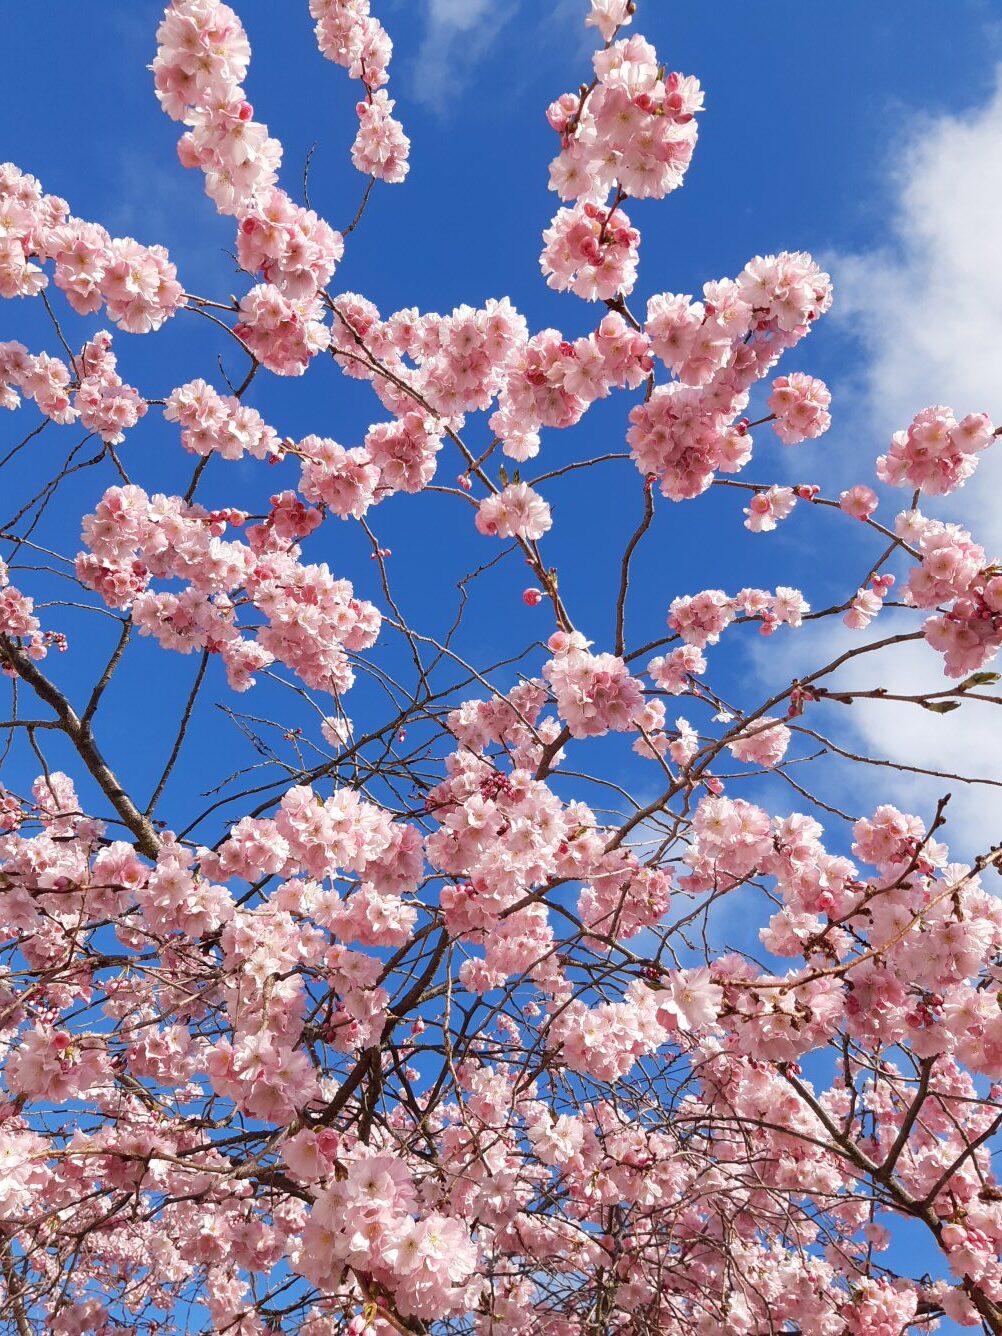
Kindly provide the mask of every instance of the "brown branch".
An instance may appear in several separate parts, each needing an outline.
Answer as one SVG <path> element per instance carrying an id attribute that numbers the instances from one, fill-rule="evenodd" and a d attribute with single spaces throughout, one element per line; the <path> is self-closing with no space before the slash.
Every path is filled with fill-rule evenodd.
<path id="1" fill-rule="evenodd" d="M 100 753 L 89 724 L 82 721 L 65 696 L 36 666 L 26 653 L 7 636 L 0 634 L 0 655 L 15 671 L 56 714 L 62 730 L 70 740 L 87 769 L 117 812 L 123 823 L 135 836 L 137 849 L 148 858 L 156 859 L 160 846 L 160 841 L 150 820 L 140 812 Z"/>

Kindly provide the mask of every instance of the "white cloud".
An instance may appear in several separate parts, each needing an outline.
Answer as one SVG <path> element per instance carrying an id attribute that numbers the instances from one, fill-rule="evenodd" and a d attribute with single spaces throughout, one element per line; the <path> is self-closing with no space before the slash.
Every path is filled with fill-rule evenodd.
<path id="1" fill-rule="evenodd" d="M 857 478 L 872 478 L 873 461 L 895 430 L 905 427 L 919 410 L 934 402 L 950 405 L 959 415 L 986 410 L 1002 423 L 1002 65 L 994 93 L 984 105 L 965 115 L 918 116 L 885 149 L 893 166 L 883 207 L 884 230 L 878 245 L 865 253 L 825 255 L 835 281 L 836 303 L 832 316 L 859 343 L 859 362 L 838 392 L 841 468 L 852 468 Z M 1002 714 L 998 707 L 972 702 L 942 717 L 908 704 L 862 700 L 849 707 L 809 707 L 803 722 L 860 754 L 946 772 L 1002 780 Z M 946 837 L 957 857 L 970 858 L 1002 839 L 1002 789 L 904 774 L 890 769 L 842 763 L 830 770 L 828 795 L 859 815 L 881 802 L 892 802 L 929 818 L 942 794 L 952 792 Z M 969 484 L 949 498 L 930 498 L 923 507 L 929 514 L 963 522 L 994 556 L 1002 554 L 1002 442 L 987 452 Z M 858 688 L 885 687 L 902 695 L 944 689 L 941 659 L 923 642 L 911 642 L 858 660 L 832 680 Z M 790 640 L 785 672 L 802 673 L 832 660 L 842 650 L 867 638 L 830 623 L 805 628 Z M 882 615 L 871 629 L 871 639 L 920 628 L 921 615 L 902 613 Z M 776 664 L 757 654 L 761 673 L 775 672 Z"/>
<path id="2" fill-rule="evenodd" d="M 835 704 L 809 706 L 798 722 L 847 751 L 874 761 L 898 763 L 938 774 L 922 775 L 877 765 L 823 758 L 816 764 L 828 770 L 824 783 L 812 785 L 806 770 L 796 778 L 854 816 L 869 815 L 878 804 L 890 802 L 929 821 L 940 798 L 950 793 L 945 838 L 955 857 L 969 860 L 1002 838 L 1002 787 L 966 783 L 948 776 L 1002 781 L 1002 749 L 999 745 L 1000 707 L 972 699 L 946 715 L 934 714 L 911 702 L 858 699 L 850 706 Z M 897 695 L 912 696 L 945 690 L 952 684 L 943 678 L 942 658 L 923 641 L 908 641 L 854 659 L 823 681 L 830 690 L 869 690 L 882 687 Z M 887 612 L 865 634 L 850 631 L 838 622 L 808 623 L 790 639 L 783 670 L 792 675 L 804 675 L 834 660 L 847 650 L 920 628 L 920 617 L 903 612 Z M 763 645 L 754 654 L 760 676 L 777 668 Z M 997 689 L 982 688 L 983 692 L 997 694 Z M 815 813 L 827 827 L 825 815 Z M 811 766 L 815 779 L 822 773 Z M 815 746 L 805 737 L 804 747 Z"/>
<path id="3" fill-rule="evenodd" d="M 881 443 L 930 403 L 946 403 L 960 415 L 985 409 L 1002 422 L 1002 66 L 998 67 L 996 91 L 986 105 L 964 116 L 917 117 L 899 143 L 887 146 L 898 164 L 891 176 L 893 198 L 887 203 L 887 242 L 870 253 L 829 257 L 836 283 L 836 306 L 833 315 L 860 340 L 865 356 L 858 428 L 866 427 L 866 441 Z M 997 446 L 965 489 L 943 505 L 956 518 L 970 522 L 983 542 L 1002 551 L 1002 511 L 995 499 L 1002 484 L 1002 453 Z"/>
<path id="4" fill-rule="evenodd" d="M 413 72 L 415 97 L 440 111 L 471 76 L 473 67 L 485 53 L 504 24 L 518 8 L 518 0 L 426 0 L 426 27 Z"/>

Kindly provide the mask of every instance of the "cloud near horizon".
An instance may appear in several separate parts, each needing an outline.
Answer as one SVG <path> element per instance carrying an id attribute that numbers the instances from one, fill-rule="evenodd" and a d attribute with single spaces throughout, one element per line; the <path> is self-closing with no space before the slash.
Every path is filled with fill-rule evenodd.
<path id="1" fill-rule="evenodd" d="M 959 415 L 986 410 L 1002 424 L 1002 65 L 989 100 L 967 114 L 917 118 L 888 150 L 896 159 L 886 211 L 886 239 L 869 251 L 825 257 L 837 285 L 833 316 L 860 342 L 859 367 L 843 388 L 848 417 L 841 433 L 842 441 L 859 440 L 858 473 L 869 482 L 875 449 L 931 402 L 949 405 Z M 971 703 L 943 717 L 910 705 L 862 701 L 852 706 L 849 721 L 862 753 L 947 772 L 1002 780 L 1002 717 L 998 707 Z M 856 803 L 894 801 L 929 818 L 937 796 L 953 791 L 946 837 L 967 860 L 1002 838 L 1002 790 L 860 766 L 852 779 Z M 986 451 L 972 480 L 950 498 L 929 498 L 923 505 L 928 514 L 964 524 L 993 556 L 1002 556 L 1002 446 L 1002 442 Z M 896 646 L 890 657 L 875 656 L 860 685 L 883 685 L 906 694 L 944 686 L 937 656 L 923 643 Z M 797 672 L 810 648 L 812 662 L 822 662 L 863 637 L 831 626 L 798 640 L 791 666 Z M 872 639 L 919 626 L 918 619 L 888 615 L 871 627 Z M 894 496 L 880 508 L 889 523 Z M 899 509 L 909 506 L 909 493 L 901 491 Z"/>
<path id="2" fill-rule="evenodd" d="M 960 417 L 971 411 L 987 411 L 1002 423 L 1002 68 L 997 68 L 995 89 L 989 101 L 968 114 L 916 118 L 897 144 L 887 146 L 898 161 L 890 176 L 892 195 L 887 204 L 887 242 L 863 253 L 828 256 L 836 282 L 834 318 L 860 341 L 864 359 L 857 381 L 868 430 L 866 443 L 886 441 L 892 431 L 905 427 L 920 409 L 937 402 L 952 406 Z M 997 447 L 984 457 L 973 482 L 942 504 L 954 518 L 971 524 L 986 543 L 1002 549 L 1002 510 L 991 498 L 1002 481 L 1002 455 Z"/>

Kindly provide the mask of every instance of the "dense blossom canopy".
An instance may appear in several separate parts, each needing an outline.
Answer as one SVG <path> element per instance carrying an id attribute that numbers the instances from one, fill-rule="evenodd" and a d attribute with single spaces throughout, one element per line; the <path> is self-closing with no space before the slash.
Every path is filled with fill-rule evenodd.
<path id="1" fill-rule="evenodd" d="M 817 732 L 811 712 L 886 695 L 938 714 L 987 697 L 1002 636 L 1002 569 L 969 532 L 926 507 L 967 483 L 1000 432 L 976 405 L 924 407 L 846 491 L 741 480 L 762 426 L 762 464 L 830 428 L 831 395 L 821 379 L 783 365 L 833 303 L 832 280 L 805 252 L 761 255 L 693 295 L 652 291 L 640 306 L 641 211 L 682 186 L 696 147 L 704 96 L 695 77 L 669 70 L 634 25 L 634 0 L 591 0 L 592 72 L 545 111 L 556 140 L 549 184 L 560 200 L 538 260 L 547 285 L 588 302 L 586 334 L 532 328 L 506 297 L 444 313 L 382 310 L 335 279 L 375 182 L 402 182 L 410 148 L 387 89 L 392 42 L 366 0 L 309 0 L 318 46 L 360 89 L 351 161 L 368 180 L 360 212 L 343 234 L 293 196 L 281 146 L 244 96 L 251 51 L 239 14 L 220 0 L 171 0 L 157 29 L 152 90 L 181 131 L 177 154 L 233 226 L 236 271 L 205 297 L 184 286 L 182 259 L 78 217 L 21 165 L 0 165 L 0 296 L 45 304 L 54 352 L 0 343 L 0 407 L 26 410 L 30 432 L 75 425 L 93 446 L 85 512 L 65 514 L 68 555 L 41 546 L 35 527 L 73 463 L 22 506 L 0 538 L 0 659 L 8 687 L 0 832 L 0 1326 L 21 1336 L 207 1331 L 314 1336 L 714 1336 L 901 1336 L 951 1322 L 1002 1334 L 1002 1189 L 992 1165 L 1002 1118 L 1002 905 L 991 885 L 1002 851 L 990 838 L 968 863 L 950 857 L 946 796 L 934 811 L 842 813 L 804 763 L 847 747 Z M 767 535 L 797 509 L 871 540 L 868 570 L 848 569 L 842 601 L 816 610 L 793 584 L 679 588 L 667 562 L 657 639 L 628 635 L 633 555 L 649 530 L 677 532 L 691 498 L 730 487 L 736 525 Z M 484 554 L 460 588 L 456 623 L 505 614 L 476 600 L 478 575 L 505 561 L 507 596 L 537 610 L 538 640 L 497 663 L 471 661 L 402 615 L 372 516 L 434 490 Z M 639 523 L 622 553 L 609 643 L 593 606 L 570 607 L 544 544 L 574 519 L 561 480 L 613 460 Z M 196 671 L 151 801 L 126 792 L 98 740 L 133 635 L 157 642 L 161 674 Z M 894 621 L 756 703 L 736 704 L 710 674 L 723 637 L 778 636 L 778 650 L 822 618 L 861 634 L 891 609 Z M 372 422 L 361 441 L 339 443 L 335 418 L 296 440 L 246 401 L 268 376 L 302 377 L 321 359 L 372 393 Z M 236 386 L 216 366 L 155 398 L 117 373 L 126 340 L 195 315 L 211 319 L 244 369 Z M 942 657 L 943 688 L 925 695 L 830 679 L 841 666 L 922 638 Z M 200 748 L 192 719 L 207 679 L 257 750 L 250 772 Z M 613 394 L 623 406 L 614 454 L 571 457 L 551 440 Z M 115 634 L 98 680 L 83 684 L 60 612 L 74 605 Z M 711 949 L 713 916 L 728 897 L 757 919 L 760 952 Z M 145 417 L 191 480 L 179 494 L 128 447 Z M 181 754 L 194 749 L 210 798 L 161 806 Z M 925 1275 L 894 1241 L 899 1227 L 922 1231 L 941 1264 Z M 297 724 L 235 709 L 278 682 Z M 341 521 L 362 531 L 375 565 L 346 578 Z M 240 497 L 254 489 L 256 510 L 198 500 L 207 468 Z M 384 690 L 384 714 L 356 713 L 349 693 L 363 674 Z"/>

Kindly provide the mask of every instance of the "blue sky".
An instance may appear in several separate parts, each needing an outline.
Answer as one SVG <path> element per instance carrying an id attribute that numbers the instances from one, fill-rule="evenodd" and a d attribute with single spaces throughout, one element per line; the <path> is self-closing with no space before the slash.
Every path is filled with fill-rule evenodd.
<path id="1" fill-rule="evenodd" d="M 1002 103 L 997 92 L 1002 46 L 1002 8 L 988 0 L 858 0 L 687 5 L 641 0 L 635 27 L 653 41 L 668 67 L 697 75 L 708 93 L 698 146 L 685 188 L 667 201 L 628 209 L 644 240 L 635 309 L 656 291 L 697 292 L 704 280 L 736 274 L 752 254 L 806 248 L 832 268 L 837 308 L 782 367 L 822 375 L 834 388 L 836 424 L 829 436 L 788 453 L 765 431 L 746 476 L 756 481 L 868 482 L 888 432 L 931 401 L 1002 412 L 1002 260 L 996 238 L 1002 205 Z M 406 184 L 378 188 L 334 282 L 334 291 L 360 290 L 387 313 L 404 305 L 442 311 L 508 294 L 534 327 L 557 326 L 573 337 L 595 326 L 596 309 L 548 290 L 539 275 L 540 234 L 558 204 L 545 185 L 556 141 L 543 116 L 548 101 L 588 77 L 592 33 L 582 28 L 585 0 L 390 0 L 374 6 L 395 40 L 390 89 L 413 146 Z M 232 221 L 215 217 L 199 176 L 176 163 L 177 127 L 158 110 L 148 69 L 161 7 L 155 0 L 107 0 L 91 5 L 5 5 L 4 45 L 17 55 L 0 152 L 110 231 L 168 245 L 188 288 L 216 299 L 250 286 L 222 252 L 232 247 Z M 708 586 L 796 584 L 816 606 L 852 591 L 828 558 L 836 552 L 863 574 L 872 551 L 838 518 L 796 513 L 776 535 L 749 536 L 735 495 L 716 492 L 690 505 L 663 503 L 636 565 L 633 643 L 660 635 L 670 598 Z M 335 227 L 351 220 L 365 183 L 348 161 L 358 87 L 316 53 L 306 0 L 238 4 L 254 52 L 247 88 L 256 113 L 286 145 L 282 184 L 298 199 L 304 158 L 314 143 L 310 198 Z M 610 556 L 637 524 L 642 508 L 639 474 L 626 462 L 546 488 L 556 525 L 547 545 L 573 616 L 601 650 L 610 640 L 616 578 Z M 371 514 L 373 529 L 390 548 L 393 590 L 421 627 L 441 632 L 453 612 L 438 591 L 498 551 L 446 497 L 397 498 Z M 101 745 L 126 783 L 149 789 L 170 746 L 166 720 L 182 701 L 197 665 L 141 642 L 98 726 Z M 322 363 L 299 381 L 260 375 L 248 399 L 284 435 L 323 434 L 354 446 L 381 412 L 368 391 Z M 201 757 L 181 765 L 166 810 L 179 826 L 192 816 L 206 770 L 222 773 L 257 759 L 215 703 L 302 723 L 309 718 L 297 700 L 270 687 L 235 698 L 215 671 L 196 719 Z M 155 338 L 116 337 L 122 375 L 156 397 L 198 374 L 214 381 L 219 339 L 209 326 L 184 313 Z M 485 577 L 463 647 L 479 664 L 549 633 L 543 614 L 520 605 L 527 574 L 516 561 Z M 999 766 L 981 723 L 861 712 L 852 726 L 871 754 L 890 753 L 901 737 L 938 758 L 951 748 L 983 767 Z M 818 644 L 783 635 L 763 646 L 748 635 L 712 662 L 744 706 L 791 678 Z M 192 462 L 154 411 L 123 447 L 132 477 L 151 490 L 183 490 Z M 624 446 L 626 399 L 596 405 L 573 434 L 546 433 L 537 471 Z M 375 570 L 357 527 L 330 521 L 307 552 L 378 600 Z M 296 474 L 212 461 L 202 501 L 255 507 Z M 72 555 L 78 520 L 114 478 L 90 469 L 74 479 L 34 536 Z M 54 608 L 45 623 L 69 631 L 72 651 L 49 667 L 72 692 L 107 651 L 95 620 Z M 77 440 L 71 429 L 50 428 L 0 495 L 5 518 Z M 4 336 L 55 352 L 37 304 L 7 304 Z M 996 801 L 958 799 L 960 839 L 973 841 Z M 379 706 L 375 689 L 362 681 L 345 706 L 359 724 Z M 653 774 L 610 745 L 609 764 L 643 790 Z M 834 776 L 835 796 L 865 805 L 869 780 Z M 1002 539 L 998 520 L 975 495 L 959 503 Z M 67 314 L 65 330 L 77 344 L 99 325 Z M 13 786 L 34 770 L 31 757 L 15 756 L 5 777 Z M 444 450 L 439 479 L 452 482 L 459 460 Z M 898 786 L 923 803 L 942 786 Z M 777 807 L 798 805 L 777 783 L 768 790 Z M 42 575 L 23 576 L 27 591 L 55 589 Z M 472 420 L 469 440 L 486 445 L 486 423 Z M 4 441 L 22 424 L 3 422 Z"/>
<path id="2" fill-rule="evenodd" d="M 998 8 L 978 0 L 955 0 L 944 22 L 942 5 L 915 0 L 884 3 L 681 6 L 646 0 L 636 21 L 671 67 L 699 75 L 708 93 L 698 149 L 685 188 L 666 201 L 631 208 L 643 235 L 638 307 L 657 290 L 697 292 L 703 280 L 736 273 L 753 253 L 804 248 L 830 264 L 836 281 L 836 309 L 783 366 L 823 375 L 835 390 L 836 426 L 823 440 L 785 452 L 765 430 L 747 478 L 842 485 L 872 478 L 872 460 L 888 434 L 933 397 L 943 358 L 920 370 L 889 413 L 870 378 L 887 331 L 872 337 L 874 291 L 900 302 L 929 277 L 906 267 L 911 237 L 895 223 L 915 149 L 938 133 L 950 155 L 950 117 L 976 118 L 992 105 L 1002 33 Z M 378 188 L 335 281 L 335 290 L 360 290 L 387 312 L 407 304 L 437 310 L 508 293 L 535 328 L 553 324 L 574 336 L 594 326 L 595 308 L 545 288 L 538 271 L 539 236 L 558 202 L 544 187 L 555 140 L 542 115 L 548 100 L 586 77 L 593 33 L 583 27 L 584 0 L 496 5 L 486 0 L 389 0 L 379 11 L 396 43 L 390 86 L 413 144 L 411 173 L 403 186 Z M 247 288 L 228 260 L 233 225 L 213 213 L 198 173 L 182 171 L 175 158 L 176 127 L 158 110 L 147 69 L 161 6 L 151 0 L 110 1 L 96 8 L 16 6 L 4 16 L 11 49 L 20 51 L 16 95 L 23 114 L 7 123 L 3 151 L 84 216 L 170 249 L 190 290 L 217 297 Z M 666 605 L 675 594 L 745 582 L 800 585 L 815 606 L 845 594 L 848 575 L 817 559 L 819 549 L 856 541 L 840 517 L 797 512 L 776 535 L 748 535 L 734 493 L 714 493 L 682 508 L 662 501 L 654 530 L 638 555 L 631 623 L 644 640 L 661 633 Z M 254 2 L 239 7 L 255 52 L 247 85 L 256 112 L 286 144 L 283 184 L 297 195 L 305 156 L 315 142 L 310 197 L 336 227 L 353 216 L 364 183 L 348 161 L 357 86 L 315 52 L 307 5 Z M 547 544 L 575 618 L 602 649 L 611 631 L 612 557 L 641 511 L 638 474 L 624 462 L 558 482 L 548 491 L 557 524 Z M 390 571 L 403 606 L 442 628 L 444 610 L 428 589 L 494 555 L 447 499 L 396 499 L 372 515 L 374 529 L 395 554 Z M 249 399 L 285 435 L 319 432 L 352 446 L 379 411 L 368 391 L 322 363 L 301 381 L 259 376 Z M 150 782 L 163 749 L 136 747 L 129 706 L 155 683 L 158 704 L 179 703 L 195 666 L 142 643 L 101 736 L 125 777 Z M 117 338 L 122 374 L 156 396 L 197 374 L 213 377 L 218 335 L 191 315 L 182 315 L 154 339 Z M 523 573 L 505 569 L 483 582 L 487 601 L 466 644 L 481 659 L 514 639 L 527 644 L 549 628 L 517 602 Z M 191 463 L 154 412 L 124 447 L 132 476 L 152 489 L 181 490 Z M 627 404 L 622 396 L 594 407 L 574 434 L 547 433 L 538 470 L 622 446 Z M 715 665 L 745 687 L 750 667 L 766 688 L 786 680 L 815 645 L 739 638 Z M 308 552 L 373 595 L 376 574 L 355 526 L 331 524 Z M 63 552 L 77 547 L 72 525 L 112 479 L 87 471 L 71 483 L 41 528 Z M 258 507 L 280 477 L 215 461 L 202 500 Z M 8 307 L 8 336 L 49 346 L 37 303 Z M 100 647 L 89 621 L 56 673 L 78 679 Z M 24 487 L 68 446 L 69 429 L 51 430 L 27 463 Z M 202 734 L 228 750 L 238 739 L 210 708 L 202 707 Z M 261 698 L 232 698 L 210 673 L 208 696 L 263 714 Z M 97 324 L 68 315 L 67 334 L 77 342 Z M 459 461 L 444 452 L 439 477 L 451 482 Z M 488 440 L 482 419 L 469 428 L 473 444 Z M 961 400 L 958 412 L 986 406 Z"/>
<path id="3" fill-rule="evenodd" d="M 836 308 L 782 366 L 821 375 L 833 386 L 835 427 L 821 440 L 786 451 L 765 428 L 746 476 L 756 481 L 821 481 L 829 491 L 872 478 L 872 462 L 891 430 L 940 397 L 962 412 L 1002 406 L 997 252 L 1002 101 L 996 91 L 1002 47 L 1002 13 L 983 1 L 927 2 L 681 6 L 646 0 L 636 21 L 670 67 L 698 75 L 708 94 L 698 148 L 685 187 L 664 202 L 630 206 L 644 241 L 635 309 L 656 291 L 698 292 L 703 280 L 735 274 L 753 253 L 807 248 L 833 270 Z M 386 313 L 406 305 L 442 311 L 507 293 L 534 327 L 557 326 L 573 337 L 595 326 L 595 307 L 548 290 L 538 274 L 539 236 L 558 203 L 545 184 L 556 141 L 542 114 L 549 100 L 587 77 L 594 32 L 583 27 L 584 0 L 496 5 L 488 0 L 391 0 L 378 10 L 396 43 L 390 85 L 414 148 L 406 184 L 377 189 L 332 287 L 364 292 Z M 250 286 L 231 264 L 232 221 L 215 216 L 199 176 L 176 163 L 177 126 L 160 113 L 148 69 L 161 7 L 152 0 L 109 1 L 96 8 L 14 6 L 5 17 L 10 48 L 23 53 L 15 77 L 19 119 L 8 119 L 0 151 L 113 232 L 167 244 L 189 289 L 217 299 Z M 745 532 L 739 495 L 717 489 L 690 504 L 658 503 L 654 528 L 637 553 L 628 625 L 632 645 L 660 636 L 670 598 L 706 587 L 797 585 L 816 607 L 848 595 L 875 550 L 843 517 L 800 508 L 774 535 Z M 311 200 L 336 227 L 352 218 L 365 182 L 348 162 L 357 87 L 316 52 L 307 4 L 239 6 L 254 51 L 247 88 L 256 113 L 286 145 L 282 184 L 298 197 L 304 160 L 313 144 Z M 573 617 L 599 649 L 610 648 L 619 552 L 642 512 L 639 474 L 624 460 L 544 486 L 556 523 L 545 545 Z M 370 514 L 373 529 L 395 554 L 388 564 L 395 596 L 421 629 L 443 633 L 454 612 L 454 581 L 498 552 L 449 497 L 395 498 Z M 145 790 L 155 782 L 196 663 L 138 641 L 99 720 L 99 740 L 123 779 Z M 248 398 L 284 436 L 317 432 L 353 446 L 382 412 L 369 391 L 320 359 L 302 380 L 259 375 Z M 891 755 L 901 739 L 948 770 L 971 758 L 981 774 L 998 771 L 983 725 L 968 710 L 947 719 L 859 708 L 837 727 L 854 729 L 866 754 Z M 156 397 L 198 374 L 215 381 L 218 352 L 234 377 L 244 371 L 212 327 L 185 312 L 154 338 L 116 337 L 122 375 Z M 746 708 L 845 641 L 837 630 L 760 640 L 751 629 L 733 632 L 710 661 L 718 685 Z M 480 666 L 549 634 L 545 610 L 525 610 L 518 596 L 529 575 L 516 559 L 485 576 L 461 648 Z M 316 730 L 316 713 L 271 685 L 234 697 L 214 663 L 196 719 L 198 746 L 231 769 L 258 759 L 216 703 Z M 193 463 L 154 409 L 122 448 L 131 476 L 150 490 L 183 491 Z M 623 446 L 628 397 L 596 404 L 572 434 L 549 432 L 525 476 Z M 269 492 L 295 484 L 296 470 L 212 461 L 199 498 L 259 511 Z M 71 653 L 48 662 L 60 682 L 82 684 L 108 651 L 115 625 L 54 608 L 45 621 L 70 633 Z M 98 468 L 71 478 L 33 536 L 72 556 L 78 521 L 115 477 Z M 379 602 L 377 574 L 358 526 L 330 521 L 306 549 Z M 77 443 L 72 428 L 48 428 L 11 479 L 4 519 Z M 194 815 L 205 759 L 180 765 L 163 814 L 180 828 Z M 36 302 L 8 303 L 6 336 L 51 348 L 51 333 Z M 831 795 L 857 813 L 871 797 L 870 775 L 834 770 Z M 900 795 L 927 811 L 942 783 L 889 784 L 877 770 L 871 801 Z M 657 774 L 611 743 L 606 762 L 643 797 Z M 955 796 L 959 839 L 974 844 L 984 821 L 985 801 Z M 362 679 L 345 705 L 363 727 L 383 707 L 378 690 Z M 964 505 L 1002 541 L 990 508 L 969 488 Z M 101 323 L 65 313 L 64 329 L 76 345 Z M 37 571 L 23 581 L 38 598 L 67 596 Z M 471 418 L 466 435 L 477 454 L 489 438 L 483 418 Z M 438 480 L 451 483 L 460 461 L 447 447 Z M 34 774 L 34 757 L 14 757 L 7 776 Z M 389 636 L 378 651 L 392 668 L 403 659 Z M 908 663 L 909 680 L 930 672 L 920 650 Z M 767 795 L 784 807 L 797 797 L 776 783 Z M 887 520 L 904 501 L 891 495 L 881 510 Z"/>

